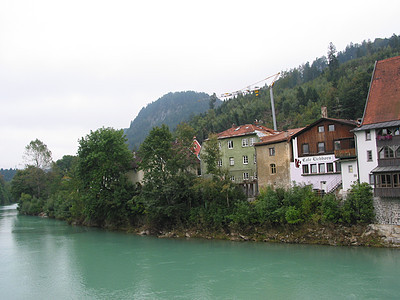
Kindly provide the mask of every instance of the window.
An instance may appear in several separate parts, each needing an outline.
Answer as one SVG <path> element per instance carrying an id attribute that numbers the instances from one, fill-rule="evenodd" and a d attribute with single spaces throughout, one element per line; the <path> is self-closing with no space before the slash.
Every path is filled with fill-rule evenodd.
<path id="1" fill-rule="evenodd" d="M 248 139 L 246 138 L 244 139 L 242 139 L 242 147 L 248 147 L 249 143 L 248 145 Z"/>
<path id="2" fill-rule="evenodd" d="M 318 165 L 319 171 L 319 173 L 325 173 L 325 165 L 326 164 L 322 163 Z"/>
<path id="3" fill-rule="evenodd" d="M 234 141 L 230 140 L 228 142 L 228 149 L 233 149 L 233 142 Z"/>
<path id="4" fill-rule="evenodd" d="M 324 132 L 324 126 L 322 125 L 323 126 L 318 126 L 318 132 L 320 133 Z"/>
<path id="5" fill-rule="evenodd" d="M 255 138 L 250 138 L 250 146 L 253 146 L 255 142 Z"/>
<path id="6" fill-rule="evenodd" d="M 243 180 L 248 180 L 249 178 L 249 174 L 250 173 L 246 172 L 244 173 L 243 174 Z"/>
<path id="7" fill-rule="evenodd" d="M 353 173 L 353 165 L 349 165 L 348 167 L 348 171 L 349 173 Z"/>
<path id="8" fill-rule="evenodd" d="M 340 141 L 334 141 L 334 150 L 340 150 L 341 149 L 341 145 Z"/>
<path id="9" fill-rule="evenodd" d="M 221 148 L 222 150 L 222 145 L 220 141 L 218 144 L 220 150 Z"/>
<path id="10" fill-rule="evenodd" d="M 303 174 L 309 174 L 309 165 L 304 165 L 302 166 Z"/>
<path id="11" fill-rule="evenodd" d="M 231 176 L 230 179 L 232 182 L 235 182 L 235 176 Z"/>
<path id="12" fill-rule="evenodd" d="M 379 154 L 379 158 L 382 159 L 389 158 L 393 158 L 394 156 L 394 152 L 390 147 L 386 146 L 380 150 Z"/>
<path id="13" fill-rule="evenodd" d="M 243 157 L 243 164 L 248 164 L 249 160 L 248 161 L 248 157 L 249 156 L 245 155 Z"/>
<path id="14" fill-rule="evenodd" d="M 335 131 L 335 125 L 334 124 L 330 124 L 329 126 L 328 124 L 328 131 Z"/>
<path id="15" fill-rule="evenodd" d="M 335 162 L 336 172 L 341 172 L 341 163 L 339 162 Z"/>
<path id="16" fill-rule="evenodd" d="M 254 179 L 258 179 L 257 174 L 258 173 L 254 173 Z"/>
<path id="17" fill-rule="evenodd" d="M 372 151 L 371 150 L 367 150 L 367 161 L 372 161 L 373 160 L 372 157 Z"/>
<path id="18" fill-rule="evenodd" d="M 327 172 L 330 173 L 334 172 L 333 163 L 327 163 Z"/>
<path id="19" fill-rule="evenodd" d="M 375 178 L 373 174 L 369 174 L 369 183 L 370 185 L 374 185 L 375 181 Z"/>
<path id="20" fill-rule="evenodd" d="M 318 153 L 324 153 L 325 151 L 325 143 L 323 142 L 319 142 L 318 145 Z"/>
<path id="21" fill-rule="evenodd" d="M 229 159 L 230 166 L 234 166 L 234 159 L 235 158 L 231 157 Z"/>
<path id="22" fill-rule="evenodd" d="M 377 187 L 385 188 L 389 188 L 392 187 L 391 179 L 391 175 L 389 174 L 380 174 L 382 175 L 377 175 Z"/>
<path id="23" fill-rule="evenodd" d="M 317 173 L 317 165 L 315 164 L 311 164 L 311 173 Z"/>
<path id="24" fill-rule="evenodd" d="M 218 162 L 217 161 L 218 167 L 222 167 L 222 160 L 220 160 Z"/>
<path id="25" fill-rule="evenodd" d="M 400 158 L 400 146 L 398 149 L 397 147 L 396 153 L 396 157 L 399 158 Z"/>
<path id="26" fill-rule="evenodd" d="M 302 145 L 302 153 L 305 154 L 309 154 L 309 144 L 307 143 L 303 144 Z"/>
<path id="27" fill-rule="evenodd" d="M 370 130 L 366 130 L 365 133 L 365 140 L 371 140 L 371 134 Z"/>
<path id="28" fill-rule="evenodd" d="M 275 148 L 273 147 L 271 148 L 269 148 L 269 156 L 275 156 Z"/>
<path id="29" fill-rule="evenodd" d="M 400 187 L 400 174 L 393 174 L 393 187 L 398 188 Z"/>
<path id="30" fill-rule="evenodd" d="M 274 164 L 270 164 L 271 174 L 276 174 L 276 165 Z"/>
<path id="31" fill-rule="evenodd" d="M 257 162 L 257 156 L 258 155 L 254 154 L 254 164 L 258 163 Z"/>

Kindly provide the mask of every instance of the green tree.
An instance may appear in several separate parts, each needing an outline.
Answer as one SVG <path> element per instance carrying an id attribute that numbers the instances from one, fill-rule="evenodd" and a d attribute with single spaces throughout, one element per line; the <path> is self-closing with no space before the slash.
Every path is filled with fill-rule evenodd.
<path id="1" fill-rule="evenodd" d="M 24 156 L 27 165 L 31 165 L 37 168 L 44 169 L 48 169 L 51 165 L 52 159 L 52 155 L 50 150 L 48 149 L 47 145 L 38 139 L 37 139 L 33 141 L 32 141 L 25 147 L 25 151 Z"/>
<path id="2" fill-rule="evenodd" d="M 127 180 L 126 173 L 130 169 L 133 157 L 132 153 L 129 150 L 122 130 L 118 130 L 103 127 L 95 131 L 91 131 L 89 135 L 79 141 L 78 158 L 79 158 L 77 172 L 81 187 L 81 193 L 83 198 L 84 214 L 87 222 L 101 226 L 116 226 L 124 224 L 127 219 L 126 203 L 131 199 L 133 191 L 133 187 Z"/>
<path id="3" fill-rule="evenodd" d="M 193 129 L 183 123 L 178 128 L 175 139 L 173 137 L 167 126 L 154 127 L 140 147 L 139 152 L 140 159 L 139 168 L 144 171 L 143 187 L 140 196 L 137 200 L 143 204 L 145 208 L 148 224 L 155 227 L 160 226 L 164 227 L 182 223 L 187 219 L 187 215 L 192 204 L 192 195 L 190 187 L 192 186 L 195 175 L 195 156 L 191 149 L 193 144 Z"/>
<path id="4" fill-rule="evenodd" d="M 343 215 L 344 221 L 350 224 L 363 223 L 368 223 L 373 222 L 375 216 L 374 211 L 373 200 L 373 196 L 372 189 L 370 185 L 366 183 L 356 183 L 352 185 L 343 206 Z"/>
<path id="5" fill-rule="evenodd" d="M 207 174 L 211 174 L 215 176 L 221 176 L 221 171 L 219 167 L 218 166 L 218 162 L 221 158 L 221 154 L 220 152 L 218 140 L 218 136 L 215 134 L 210 134 L 209 139 L 203 144 L 204 150 L 202 151 L 201 158 L 204 162 L 206 165 L 206 172 Z"/>

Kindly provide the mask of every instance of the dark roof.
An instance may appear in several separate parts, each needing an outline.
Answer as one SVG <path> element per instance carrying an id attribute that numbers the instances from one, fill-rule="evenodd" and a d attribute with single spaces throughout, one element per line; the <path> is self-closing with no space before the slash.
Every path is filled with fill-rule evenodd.
<path id="1" fill-rule="evenodd" d="M 376 62 L 371 82 L 362 122 L 361 126 L 369 124 L 400 120 L 400 56 L 390 58 Z"/>
<path id="2" fill-rule="evenodd" d="M 354 129 L 353 131 L 359 131 L 366 130 L 383 128 L 394 127 L 400 126 L 400 120 L 396 120 L 398 121 L 392 121 L 379 123 L 369 124 L 364 125 L 360 127 Z"/>
<path id="3" fill-rule="evenodd" d="M 328 118 L 321 118 L 316 121 L 309 125 L 308 125 L 301 130 L 294 134 L 293 137 L 297 136 L 318 124 L 324 121 L 330 121 L 330 122 L 342 124 L 356 127 L 357 126 L 357 122 L 353 120 L 340 119 Z"/>
<path id="4" fill-rule="evenodd" d="M 246 125 L 237 126 L 233 126 L 230 128 L 222 132 L 217 134 L 219 140 L 220 139 L 228 138 L 232 137 L 243 136 L 252 134 L 256 134 L 260 137 L 277 133 L 277 131 L 275 131 L 262 125 L 244 124 Z"/>
<path id="5" fill-rule="evenodd" d="M 301 127 L 303 128 L 290 129 L 272 135 L 261 137 L 261 141 L 253 145 L 257 146 L 272 144 L 286 141 L 290 141 L 293 135 L 294 135 L 299 131 L 303 129 L 305 127 Z"/>
<path id="6" fill-rule="evenodd" d="M 371 171 L 373 173 L 393 172 L 397 172 L 400 171 L 400 166 L 378 166 Z"/>

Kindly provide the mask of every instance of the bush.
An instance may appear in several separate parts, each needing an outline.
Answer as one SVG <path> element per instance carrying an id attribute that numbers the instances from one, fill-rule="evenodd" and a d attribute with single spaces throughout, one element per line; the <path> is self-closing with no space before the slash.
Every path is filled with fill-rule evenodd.
<path id="1" fill-rule="evenodd" d="M 375 217 L 374 211 L 372 189 L 370 185 L 366 183 L 356 183 L 353 184 L 345 201 L 343 207 L 343 219 L 346 223 L 350 224 L 365 223 L 372 223 Z"/>
<path id="2" fill-rule="evenodd" d="M 330 194 L 323 196 L 322 205 L 322 221 L 328 223 L 338 223 L 341 219 L 341 211 L 340 207 L 339 202 L 334 195 Z"/>

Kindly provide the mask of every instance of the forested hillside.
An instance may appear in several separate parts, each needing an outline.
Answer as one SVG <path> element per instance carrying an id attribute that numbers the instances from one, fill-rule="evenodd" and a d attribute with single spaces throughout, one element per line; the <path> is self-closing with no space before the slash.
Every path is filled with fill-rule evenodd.
<path id="1" fill-rule="evenodd" d="M 124 131 L 128 139 L 129 149 L 138 149 L 139 146 L 144 140 L 151 129 L 156 126 L 167 125 L 172 131 L 181 122 L 189 120 L 191 116 L 207 111 L 209 108 L 219 104 L 219 99 L 215 103 L 210 100 L 210 96 L 205 93 L 200 93 L 192 91 L 181 92 L 169 93 L 163 96 L 156 101 L 151 103 L 142 109 L 137 116 L 131 123 L 129 128 Z"/>
<path id="2" fill-rule="evenodd" d="M 321 106 L 327 106 L 329 117 L 349 119 L 357 119 L 362 117 L 363 112 L 375 61 L 400 55 L 400 37 L 394 34 L 392 37 L 388 38 L 348 45 L 343 51 L 337 52 L 335 46 L 331 43 L 327 49 L 327 55 L 316 59 L 312 63 L 308 62 L 296 68 L 282 72 L 279 80 L 277 80 L 273 88 L 278 130 L 282 130 L 304 126 L 311 123 L 320 117 Z M 272 117 L 269 90 L 263 87 L 258 96 L 251 94 L 236 97 L 226 101 L 217 108 L 193 117 L 189 123 L 196 131 L 196 135 L 200 141 L 207 138 L 209 132 L 219 132 L 231 127 L 233 123 L 238 124 L 252 123 L 255 119 L 262 120 L 266 126 L 272 128 Z"/>

